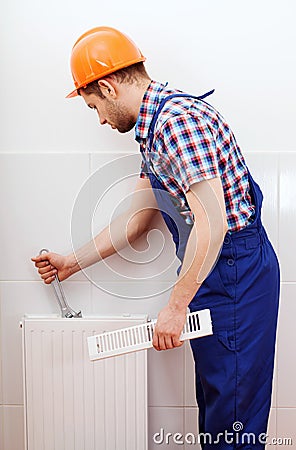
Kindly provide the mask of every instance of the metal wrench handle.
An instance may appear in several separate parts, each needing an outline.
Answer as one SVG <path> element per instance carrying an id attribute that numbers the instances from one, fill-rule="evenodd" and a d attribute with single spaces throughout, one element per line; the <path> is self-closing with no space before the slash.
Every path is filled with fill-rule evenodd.
<path id="1" fill-rule="evenodd" d="M 55 295 L 61 310 L 62 316 L 64 318 L 81 318 L 82 316 L 81 311 L 77 312 L 72 309 L 68 304 L 65 297 L 60 281 L 56 273 L 55 278 L 55 279 L 54 279 L 51 284 L 53 288 Z M 41 256 L 43 253 L 47 253 L 50 251 L 47 249 L 41 249 L 39 253 Z"/>

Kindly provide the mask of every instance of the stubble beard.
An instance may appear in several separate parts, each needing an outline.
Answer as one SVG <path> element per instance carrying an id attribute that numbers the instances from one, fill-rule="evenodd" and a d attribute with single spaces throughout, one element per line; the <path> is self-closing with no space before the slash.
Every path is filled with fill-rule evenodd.
<path id="1" fill-rule="evenodd" d="M 109 115 L 113 125 L 115 126 L 119 133 L 126 133 L 130 131 L 135 125 L 136 123 L 134 119 L 128 109 L 125 105 L 120 105 L 114 104 L 113 102 L 109 104 L 108 109 Z"/>

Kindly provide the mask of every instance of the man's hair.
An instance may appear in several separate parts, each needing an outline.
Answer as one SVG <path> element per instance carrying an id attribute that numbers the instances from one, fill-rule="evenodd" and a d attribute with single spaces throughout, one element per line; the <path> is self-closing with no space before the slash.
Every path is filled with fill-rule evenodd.
<path id="1" fill-rule="evenodd" d="M 115 79 L 118 83 L 135 84 L 139 85 L 144 80 L 150 79 L 147 73 L 143 62 L 139 62 L 125 68 L 119 70 L 106 76 L 107 77 Z M 87 85 L 85 88 L 82 88 L 78 89 L 78 95 L 82 89 L 85 94 L 89 95 L 93 93 L 101 98 L 105 98 L 105 97 L 100 88 L 98 84 L 98 80 L 95 80 Z"/>

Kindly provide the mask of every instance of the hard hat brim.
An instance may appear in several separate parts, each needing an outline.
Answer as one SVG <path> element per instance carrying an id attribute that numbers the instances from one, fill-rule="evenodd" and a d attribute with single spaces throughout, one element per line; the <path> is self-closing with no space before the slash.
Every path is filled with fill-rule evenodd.
<path id="1" fill-rule="evenodd" d="M 75 90 L 74 90 L 68 94 L 65 98 L 72 98 L 78 96 L 78 93 L 76 88 Z"/>

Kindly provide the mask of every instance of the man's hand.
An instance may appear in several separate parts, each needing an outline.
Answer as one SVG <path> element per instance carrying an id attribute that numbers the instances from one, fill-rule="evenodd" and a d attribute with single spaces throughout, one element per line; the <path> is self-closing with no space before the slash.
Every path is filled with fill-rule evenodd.
<path id="1" fill-rule="evenodd" d="M 72 269 L 73 265 L 71 262 L 71 258 L 67 256 L 63 256 L 55 253 L 50 252 L 31 258 L 35 265 L 41 277 L 46 284 L 50 284 L 54 279 L 56 274 L 57 274 L 60 281 L 64 280 L 74 273 Z"/>
<path id="2" fill-rule="evenodd" d="M 183 330 L 186 318 L 187 308 L 183 309 L 179 309 L 175 308 L 169 304 L 160 311 L 156 325 L 154 334 L 153 339 L 153 345 L 156 350 L 163 350 L 170 349 L 181 346 L 184 343 L 179 340 L 180 335 Z"/>

